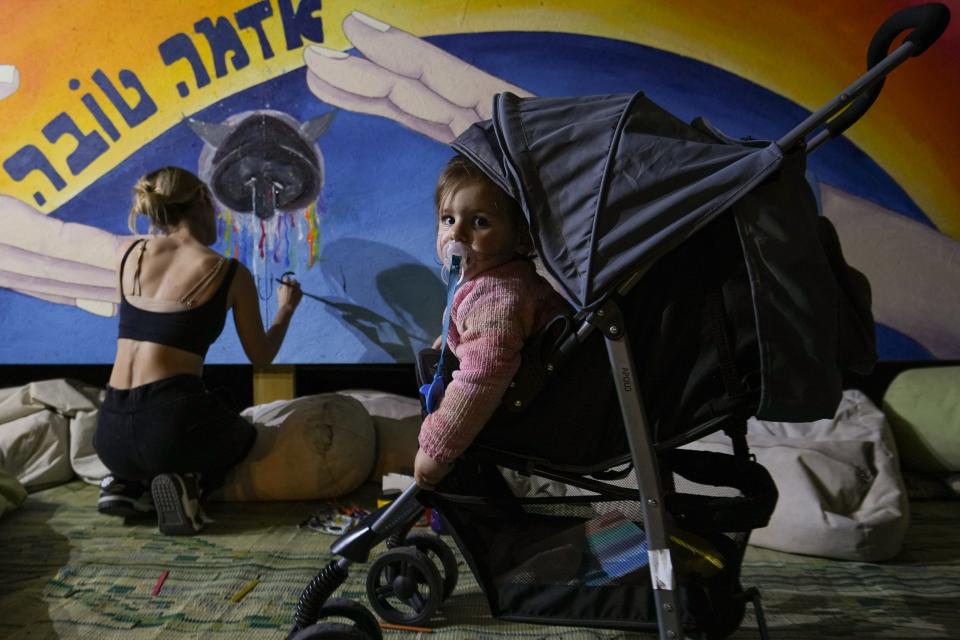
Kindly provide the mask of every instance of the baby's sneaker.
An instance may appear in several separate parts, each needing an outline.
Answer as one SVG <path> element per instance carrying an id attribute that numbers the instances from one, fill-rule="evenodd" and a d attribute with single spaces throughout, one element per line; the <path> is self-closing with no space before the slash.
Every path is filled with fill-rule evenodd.
<path id="1" fill-rule="evenodd" d="M 155 476 L 151 484 L 151 491 L 158 518 L 158 524 L 160 532 L 167 535 L 193 535 L 199 532 L 207 520 L 200 504 L 198 480 L 195 474 L 166 473 Z"/>
<path id="2" fill-rule="evenodd" d="M 140 516 L 152 513 L 154 509 L 150 489 L 145 482 L 125 480 L 109 474 L 101 480 L 97 508 L 100 513 L 127 518 Z"/>

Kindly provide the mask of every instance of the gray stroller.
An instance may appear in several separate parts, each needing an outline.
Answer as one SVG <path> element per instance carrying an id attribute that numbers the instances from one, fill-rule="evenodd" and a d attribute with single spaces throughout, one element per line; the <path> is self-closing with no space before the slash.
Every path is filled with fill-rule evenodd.
<path id="1" fill-rule="evenodd" d="M 410 532 L 427 506 L 437 511 L 482 589 L 493 616 L 509 620 L 658 632 L 661 640 L 686 637 L 724 638 L 739 628 L 748 602 L 754 603 L 760 636 L 768 637 L 758 590 L 740 586 L 740 567 L 750 531 L 767 523 L 777 499 L 776 485 L 746 449 L 747 418 L 802 422 L 833 416 L 840 398 L 843 370 L 868 373 L 876 360 L 869 283 L 844 262 L 835 231 L 820 215 L 805 176 L 806 154 L 851 125 L 868 110 L 891 69 L 930 46 L 945 30 L 950 14 L 943 4 L 909 7 L 884 22 L 869 47 L 869 71 L 835 99 L 776 142 L 729 139 L 700 118 L 687 125 L 641 94 L 522 99 L 506 93 L 496 97 L 492 120 L 473 126 L 451 145 L 521 203 L 544 266 L 574 307 L 525 345 L 521 370 L 493 418 L 434 493 L 411 489 L 343 535 L 330 549 L 336 556 L 303 591 L 289 638 L 381 638 L 378 621 L 361 603 L 331 597 L 355 562 L 368 562 L 372 548 L 386 541 L 386 549 L 369 564 L 366 584 L 370 607 L 387 623 L 425 624 L 457 586 L 457 559 L 441 537 Z M 684 446 L 718 430 L 731 438 L 732 455 L 690 450 Z M 418 361 L 418 376 L 430 380 L 438 353 L 427 350 Z M 904 43 L 888 54 L 895 37 L 911 29 Z M 456 369 L 455 358 L 447 352 L 448 370 Z M 529 488 L 551 486 L 546 494 Z"/>

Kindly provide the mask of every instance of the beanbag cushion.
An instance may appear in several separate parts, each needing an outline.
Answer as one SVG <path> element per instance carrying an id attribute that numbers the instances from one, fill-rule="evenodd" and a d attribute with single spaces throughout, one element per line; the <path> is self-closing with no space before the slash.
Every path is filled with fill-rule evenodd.
<path id="1" fill-rule="evenodd" d="M 900 455 L 903 468 L 913 471 L 936 472 L 960 472 L 960 367 L 931 367 L 907 370 L 899 374 L 890 384 L 883 399 L 883 409 L 891 425 Z"/>
<path id="2" fill-rule="evenodd" d="M 875 561 L 891 558 L 900 550 L 908 523 L 908 504 L 892 435 L 882 412 L 860 391 L 846 390 L 834 418 L 808 423 L 783 423 L 751 419 L 748 424 L 747 442 L 758 462 L 770 472 L 779 492 L 779 499 L 767 527 L 755 530 L 751 535 L 750 544 L 775 550 L 840 559 Z M 692 448 L 729 452 L 731 448 L 725 435 L 718 433 L 693 444 Z"/>
<path id="3" fill-rule="evenodd" d="M 356 490 L 370 475 L 376 457 L 376 433 L 372 418 L 358 400 L 341 394 L 329 393 L 273 402 L 248 408 L 241 414 L 259 430 L 257 440 L 248 457 L 231 471 L 224 486 L 222 498 L 230 501 L 304 500 L 323 499 L 342 496 Z"/>
<path id="4" fill-rule="evenodd" d="M 92 439 L 103 390 L 83 383 L 66 379 L 54 379 L 34 382 L 18 387 L 0 389 L 0 467 L 15 477 L 29 491 L 36 491 L 69 481 L 77 474 L 87 481 L 97 481 L 108 472 L 93 452 Z"/>
<path id="5" fill-rule="evenodd" d="M 340 390 L 338 393 L 354 398 L 361 402 L 372 418 L 377 436 L 377 453 L 370 480 L 379 483 L 384 475 L 391 473 L 400 473 L 412 476 L 414 459 L 419 446 L 418 437 L 422 419 L 419 399 L 376 390 L 362 389 Z"/>

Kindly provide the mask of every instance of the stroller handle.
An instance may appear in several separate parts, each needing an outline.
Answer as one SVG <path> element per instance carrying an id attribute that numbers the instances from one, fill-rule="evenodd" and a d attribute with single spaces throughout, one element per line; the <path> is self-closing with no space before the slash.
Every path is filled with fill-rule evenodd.
<path id="1" fill-rule="evenodd" d="M 841 134 L 864 115 L 878 97 L 887 74 L 909 57 L 918 56 L 929 48 L 944 32 L 950 20 L 950 11 L 946 5 L 939 3 L 929 3 L 905 8 L 895 13 L 882 24 L 873 37 L 868 48 L 868 71 L 828 104 L 806 119 L 777 142 L 781 149 L 788 150 L 819 126 L 824 124 L 824 129 L 806 143 L 808 153 L 827 140 Z M 904 30 L 913 29 L 900 46 L 890 54 L 889 47 Z"/>
<path id="2" fill-rule="evenodd" d="M 874 36 L 869 49 L 868 66 L 874 66 L 885 56 L 894 39 L 904 30 L 912 28 L 915 30 L 904 40 L 914 44 L 913 56 L 919 56 L 943 34 L 950 21 L 950 12 L 948 7 L 941 3 L 932 3 L 904 8 L 885 21 Z"/>
<path id="3" fill-rule="evenodd" d="M 909 53 L 912 58 L 921 54 L 943 34 L 950 20 L 950 11 L 946 5 L 938 3 L 908 7 L 899 11 L 886 20 L 873 37 L 868 49 L 868 69 L 875 67 L 887 56 L 891 44 L 903 31 L 913 28 L 912 32 L 905 38 L 904 43 L 909 43 L 913 45 Z M 826 125 L 832 137 L 836 137 L 854 123 L 870 108 L 882 89 L 884 82 L 882 78 L 866 92 L 858 97 L 851 106 Z"/>

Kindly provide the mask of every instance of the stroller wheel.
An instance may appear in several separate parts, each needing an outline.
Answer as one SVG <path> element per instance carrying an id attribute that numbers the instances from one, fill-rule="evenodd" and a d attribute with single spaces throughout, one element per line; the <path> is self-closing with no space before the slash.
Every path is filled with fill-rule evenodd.
<path id="1" fill-rule="evenodd" d="M 453 592 L 458 581 L 459 573 L 456 557 L 448 545 L 439 537 L 431 534 L 416 532 L 407 535 L 403 544 L 411 546 L 424 553 L 435 562 L 439 561 L 442 568 L 442 600 L 446 601 Z"/>
<path id="2" fill-rule="evenodd" d="M 321 639 L 336 640 L 382 640 L 382 634 L 377 620 L 362 604 L 345 598 L 329 598 L 317 613 L 317 623 L 302 630 L 293 636 L 291 640 Z M 353 624 L 346 624 L 339 622 L 324 622 L 333 618 L 347 619 Z"/>
<path id="3" fill-rule="evenodd" d="M 317 623 L 299 631 L 288 639 L 291 640 L 368 640 L 368 637 L 358 628 L 351 625 L 339 623 Z"/>
<path id="4" fill-rule="evenodd" d="M 403 546 L 388 550 L 376 559 L 371 565 L 367 575 L 366 585 L 369 604 L 381 618 L 389 623 L 415 625 L 426 623 L 437 610 L 442 602 L 442 580 L 438 569 L 424 552 L 408 546 Z"/>

